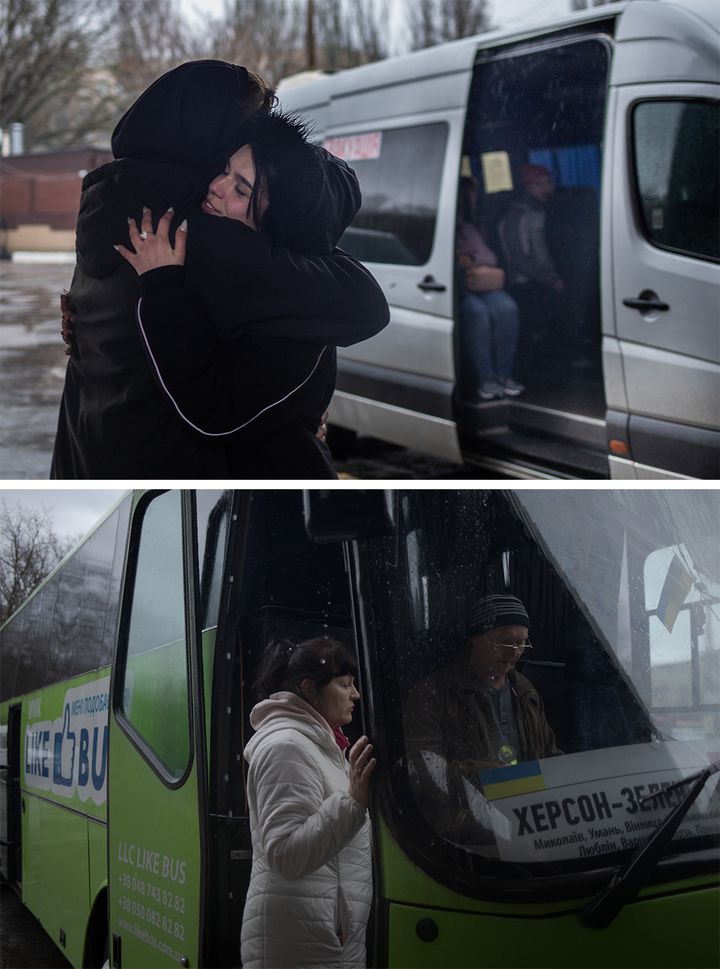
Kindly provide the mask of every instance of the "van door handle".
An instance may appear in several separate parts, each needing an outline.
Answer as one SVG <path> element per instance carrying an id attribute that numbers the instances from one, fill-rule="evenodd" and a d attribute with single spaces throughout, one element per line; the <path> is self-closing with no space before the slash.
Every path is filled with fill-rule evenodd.
<path id="1" fill-rule="evenodd" d="M 421 282 L 417 284 L 420 289 L 427 292 L 443 292 L 447 289 L 446 285 L 437 282 L 432 275 L 427 275 Z"/>
<path id="2" fill-rule="evenodd" d="M 654 292 L 645 289 L 637 298 L 627 298 L 622 301 L 624 306 L 642 311 L 654 310 L 659 311 L 668 311 L 671 307 L 665 302 L 660 300 Z"/>

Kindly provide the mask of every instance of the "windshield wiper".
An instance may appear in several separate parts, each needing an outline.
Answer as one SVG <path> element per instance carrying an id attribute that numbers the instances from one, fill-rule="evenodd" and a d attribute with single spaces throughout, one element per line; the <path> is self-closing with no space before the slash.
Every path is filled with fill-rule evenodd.
<path id="1" fill-rule="evenodd" d="M 634 854 L 627 864 L 614 875 L 609 884 L 590 900 L 579 912 L 580 922 L 589 927 L 604 928 L 608 926 L 623 907 L 637 895 L 648 875 L 659 860 L 678 828 L 710 777 L 720 769 L 720 760 L 701 771 L 681 780 L 658 792 L 646 796 L 641 800 L 657 799 L 672 790 L 689 784 L 693 785 L 683 799 L 658 826 Z"/>

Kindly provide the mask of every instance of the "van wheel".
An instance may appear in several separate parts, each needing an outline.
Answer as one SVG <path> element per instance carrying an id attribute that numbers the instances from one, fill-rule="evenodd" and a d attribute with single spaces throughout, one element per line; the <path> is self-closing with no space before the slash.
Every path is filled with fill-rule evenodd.
<path id="1" fill-rule="evenodd" d="M 327 444 L 334 458 L 342 460 L 348 457 L 354 452 L 357 439 L 357 432 L 337 425 L 330 424 L 328 427 Z"/>

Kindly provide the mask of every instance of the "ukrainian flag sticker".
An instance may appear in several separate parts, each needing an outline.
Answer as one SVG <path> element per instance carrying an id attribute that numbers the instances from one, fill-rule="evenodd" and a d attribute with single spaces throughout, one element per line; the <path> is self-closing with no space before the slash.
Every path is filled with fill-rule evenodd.
<path id="1" fill-rule="evenodd" d="M 479 777 L 485 797 L 489 800 L 493 800 L 523 794 L 541 791 L 545 789 L 545 783 L 539 761 L 535 760 L 524 762 L 519 764 L 489 769 L 481 772 Z"/>

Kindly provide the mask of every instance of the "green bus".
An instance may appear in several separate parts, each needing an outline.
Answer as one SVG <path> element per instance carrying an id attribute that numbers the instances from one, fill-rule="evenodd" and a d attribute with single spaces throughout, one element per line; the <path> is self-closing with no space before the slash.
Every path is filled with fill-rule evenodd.
<path id="1" fill-rule="evenodd" d="M 266 643 L 277 635 L 300 639 L 325 633 L 341 639 L 357 652 L 362 699 L 349 733 L 373 738 L 379 762 L 373 791 L 374 905 L 367 934 L 370 967 L 708 967 L 718 962 L 720 806 L 720 492 L 711 490 L 507 489 L 148 491 L 127 495 L 0 629 L 1 871 L 74 967 L 238 967 L 240 924 L 252 858 L 242 749 L 247 741 L 255 670 Z M 429 753 L 420 766 L 405 748 L 402 711 L 414 684 L 450 659 L 464 641 L 468 607 L 478 596 L 505 590 L 522 598 L 530 614 L 532 645 L 522 668 L 539 692 L 563 755 L 500 769 L 508 774 L 464 778 L 468 806 L 483 835 L 459 844 L 433 826 L 424 804 L 448 797 L 446 763 Z"/>

